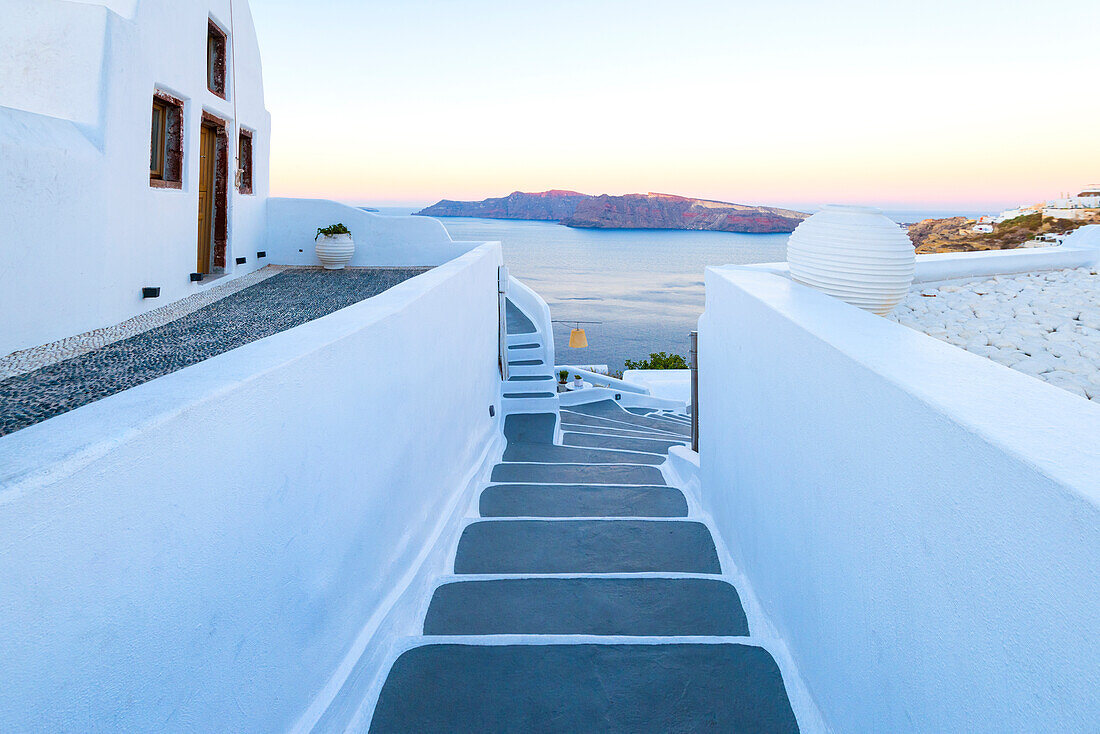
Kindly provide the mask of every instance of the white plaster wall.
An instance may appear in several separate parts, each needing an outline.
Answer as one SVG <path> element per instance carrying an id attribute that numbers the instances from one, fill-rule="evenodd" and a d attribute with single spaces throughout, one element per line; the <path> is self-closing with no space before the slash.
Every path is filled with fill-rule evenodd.
<path id="1" fill-rule="evenodd" d="M 644 386 L 652 396 L 680 401 L 687 405 L 691 404 L 691 369 L 676 369 L 674 370 L 625 370 L 623 377 L 624 381 Z"/>
<path id="2" fill-rule="evenodd" d="M 1089 267 L 1100 266 L 1100 225 L 1087 225 L 1068 235 L 1060 246 L 1036 248 L 1017 248 L 1006 250 L 922 254 L 916 256 L 915 283 L 929 283 L 947 280 Z M 789 278 L 789 265 L 785 261 L 740 266 L 741 269 L 774 274 Z"/>
<path id="3" fill-rule="evenodd" d="M 268 204 L 268 259 L 279 264 L 320 266 L 314 249 L 317 229 L 341 222 L 348 227 L 356 244 L 356 251 L 350 264 L 354 266 L 402 266 L 437 265 L 468 251 L 481 243 L 453 241 L 444 226 L 437 220 L 425 217 L 379 215 L 333 201 L 314 199 L 271 198 Z"/>
<path id="4" fill-rule="evenodd" d="M 367 301 L 41 423 L 0 439 L 0 652 L 6 679 L 0 690 L 0 731 L 285 731 L 325 704 L 357 655 L 369 620 L 382 614 L 434 536 L 443 516 L 500 436 L 499 418 L 489 418 L 489 405 L 499 401 L 496 283 L 500 246 L 487 245 Z"/>
<path id="5" fill-rule="evenodd" d="M 0 294 L 0 355 L 111 324 L 210 286 L 188 281 L 196 266 L 198 194 L 197 187 L 200 119 L 205 110 L 229 122 L 231 170 L 236 159 L 236 122 L 254 131 L 254 196 L 240 195 L 230 186 L 228 274 L 243 274 L 271 261 L 256 261 L 266 235 L 270 122 L 264 103 L 259 51 L 247 0 L 235 2 L 236 89 L 230 77 L 230 101 L 222 100 L 206 89 L 206 43 L 208 19 L 230 28 L 230 0 L 138 0 L 134 2 L 73 3 L 62 0 L 3 0 L 5 22 L 0 25 L 0 273 L 5 274 Z M 151 103 L 157 88 L 185 101 L 183 190 L 151 189 L 148 174 Z M 142 301 L 141 287 L 161 286 L 161 298 Z M 248 258 L 243 266 L 234 265 L 236 256 Z"/>
<path id="6" fill-rule="evenodd" d="M 774 274 L 750 269 L 723 268 L 706 271 L 707 308 L 699 324 L 702 500 L 795 662 L 830 727 L 836 731 L 924 732 L 1092 731 L 1100 715 L 1100 519 L 1100 410 L 1087 401 L 977 356 L 886 321 Z"/>

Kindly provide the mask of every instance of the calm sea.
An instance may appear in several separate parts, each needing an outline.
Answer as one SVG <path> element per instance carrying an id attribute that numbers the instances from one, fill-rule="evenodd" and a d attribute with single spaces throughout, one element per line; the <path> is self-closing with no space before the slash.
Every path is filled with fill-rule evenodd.
<path id="1" fill-rule="evenodd" d="M 573 229 L 549 222 L 463 218 L 440 218 L 454 240 L 501 241 L 508 270 L 539 293 L 549 304 L 553 319 L 601 322 L 585 326 L 589 347 L 585 349 L 568 349 L 570 323 L 555 324 L 556 353 L 559 364 L 607 364 L 611 370 L 623 370 L 624 359 L 643 359 L 653 352 L 673 352 L 687 357 L 689 336 L 704 308 L 704 268 L 715 265 L 785 261 L 786 234 L 745 234 L 714 232 L 653 230 L 601 230 Z M 897 221 L 912 222 L 925 218 L 961 215 L 975 216 L 986 212 L 903 211 L 886 213 Z M 381 208 L 381 214 L 408 215 L 414 209 Z"/>

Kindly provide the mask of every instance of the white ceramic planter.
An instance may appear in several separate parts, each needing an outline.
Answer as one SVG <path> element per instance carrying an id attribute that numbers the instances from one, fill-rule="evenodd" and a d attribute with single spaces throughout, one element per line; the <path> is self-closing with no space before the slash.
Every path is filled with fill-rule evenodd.
<path id="1" fill-rule="evenodd" d="M 901 227 L 874 208 L 836 205 L 826 207 L 800 224 L 788 240 L 787 257 L 792 279 L 879 315 L 889 314 L 906 296 L 913 281 L 915 270 L 915 251 L 909 236 Z"/>
<path id="2" fill-rule="evenodd" d="M 338 235 L 318 235 L 315 242 L 316 253 L 324 268 L 331 270 L 343 269 L 352 259 L 355 249 L 355 244 L 350 234 L 340 234 Z"/>

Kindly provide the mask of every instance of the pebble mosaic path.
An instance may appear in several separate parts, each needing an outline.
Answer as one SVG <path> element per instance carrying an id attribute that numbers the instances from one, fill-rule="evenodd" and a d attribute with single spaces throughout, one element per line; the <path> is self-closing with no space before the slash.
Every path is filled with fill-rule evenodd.
<path id="1" fill-rule="evenodd" d="M 999 276 L 988 279 L 915 288 L 889 317 L 895 321 L 1096 402 L 1100 402 L 1100 274 L 1095 268 L 1078 269 Z"/>
<path id="2" fill-rule="evenodd" d="M 123 339 L 171 322 L 225 297 L 276 275 L 286 269 L 286 266 L 270 265 L 261 269 L 218 285 L 205 289 L 198 293 L 146 312 L 118 324 L 90 331 L 43 345 L 15 352 L 0 358 L 0 380 L 35 370 L 94 350 Z"/>
<path id="3" fill-rule="evenodd" d="M 277 272 L 239 290 L 226 289 L 220 299 L 189 311 L 187 305 L 166 307 L 175 319 L 89 350 L 82 350 L 90 337 L 72 347 L 76 355 L 0 380 L 0 437 L 7 434 L 273 334 L 284 331 L 376 295 L 425 271 L 429 268 L 362 268 L 328 271 L 317 268 L 292 268 Z M 102 329 L 105 340 L 117 333 Z"/>

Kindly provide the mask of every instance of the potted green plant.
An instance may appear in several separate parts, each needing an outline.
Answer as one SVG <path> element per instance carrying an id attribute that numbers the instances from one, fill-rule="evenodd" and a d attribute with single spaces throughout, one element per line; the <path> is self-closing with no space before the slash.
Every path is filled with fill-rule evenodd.
<path id="1" fill-rule="evenodd" d="M 318 258 L 325 269 L 332 270 L 343 269 L 351 260 L 355 250 L 355 245 L 350 232 L 344 224 L 338 223 L 326 227 L 318 228 L 315 240 L 315 247 Z"/>
<path id="2" fill-rule="evenodd" d="M 559 393 L 564 392 L 568 389 L 567 384 L 569 374 L 567 370 L 558 370 L 558 386 L 557 390 Z"/>

